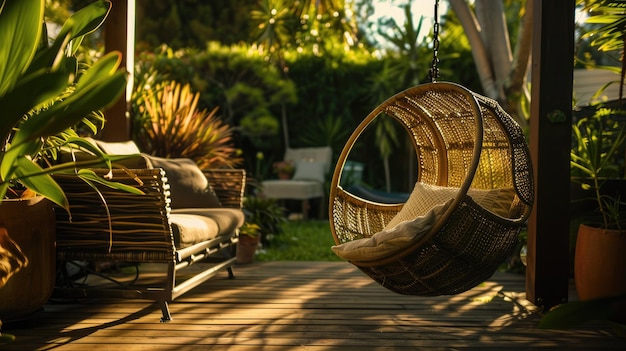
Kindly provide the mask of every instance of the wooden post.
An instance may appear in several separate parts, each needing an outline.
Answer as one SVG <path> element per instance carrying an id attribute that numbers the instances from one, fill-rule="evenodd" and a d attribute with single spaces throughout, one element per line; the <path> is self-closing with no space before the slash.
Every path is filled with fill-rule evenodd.
<path id="1" fill-rule="evenodd" d="M 105 111 L 106 124 L 98 138 L 109 141 L 122 141 L 130 139 L 130 123 L 129 119 L 130 103 L 130 94 L 132 90 L 134 58 L 134 15 L 135 0 L 113 0 L 110 13 L 104 24 L 105 52 L 118 51 L 122 53 L 122 62 L 121 67 L 125 67 L 128 73 L 128 83 L 125 92 L 115 105 Z"/>
<path id="2" fill-rule="evenodd" d="M 575 0 L 535 0 L 534 17 L 532 68 L 532 90 L 530 132 L 530 149 L 533 162 L 536 193 L 534 209 L 529 222 L 526 291 L 528 300 L 541 307 L 548 309 L 568 299 L 569 265 L 570 150 L 571 140 L 574 43 L 574 22 Z"/>

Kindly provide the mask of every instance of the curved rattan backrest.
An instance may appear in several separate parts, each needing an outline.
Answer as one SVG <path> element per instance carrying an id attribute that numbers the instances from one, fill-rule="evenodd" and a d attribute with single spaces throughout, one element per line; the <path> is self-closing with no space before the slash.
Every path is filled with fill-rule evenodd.
<path id="1" fill-rule="evenodd" d="M 529 215 L 533 200 L 532 174 L 529 153 L 520 126 L 494 101 L 476 94 L 457 84 L 437 82 L 413 87 L 395 95 L 380 105 L 369 114 L 352 134 L 339 157 L 331 183 L 329 207 L 332 233 L 336 244 L 369 237 L 382 230 L 403 209 L 403 204 L 384 204 L 366 200 L 345 191 L 339 184 L 343 168 L 352 148 L 363 132 L 375 119 L 385 115 L 393 118 L 403 126 L 411 138 L 417 157 L 417 182 L 459 189 L 452 203 L 434 225 L 429 233 L 402 251 L 383 259 L 361 262 L 352 262 L 382 284 L 397 292 L 412 294 L 450 294 L 465 290 L 488 278 L 515 245 L 519 230 Z M 492 213 L 476 204 L 466 193 L 471 189 L 514 189 L 515 197 L 509 214 L 506 218 Z M 406 288 L 406 281 L 395 287 L 390 275 L 400 275 L 396 270 L 416 270 L 405 274 L 420 282 L 408 284 L 421 286 Z M 429 262 L 416 264 L 415 256 L 434 253 L 437 258 L 429 258 Z M 440 276 L 437 283 L 422 281 L 421 276 Z M 453 260 L 477 261 L 476 265 L 466 263 L 467 268 L 461 268 L 465 263 Z M 379 273 L 390 268 L 394 273 Z M 431 263 L 437 267 L 428 267 Z"/>

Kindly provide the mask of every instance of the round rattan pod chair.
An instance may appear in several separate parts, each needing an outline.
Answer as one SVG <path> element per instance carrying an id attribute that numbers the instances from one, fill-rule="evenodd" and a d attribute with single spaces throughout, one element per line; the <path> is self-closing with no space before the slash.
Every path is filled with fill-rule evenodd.
<path id="1" fill-rule="evenodd" d="M 457 294 L 472 288 L 489 278 L 516 247 L 519 233 L 530 214 L 533 201 L 533 177 L 529 152 L 521 128 L 494 100 L 476 94 L 457 84 L 444 82 L 434 82 L 413 87 L 391 97 L 371 112 L 353 132 L 341 153 L 334 171 L 329 196 L 329 214 L 331 231 L 335 241 L 334 251 L 387 289 L 402 294 L 430 296 Z M 416 152 L 417 176 L 415 187 L 405 203 L 391 204 L 374 202 L 349 193 L 339 185 L 343 169 L 351 150 L 367 126 L 382 115 L 391 117 L 402 125 L 410 137 Z"/>

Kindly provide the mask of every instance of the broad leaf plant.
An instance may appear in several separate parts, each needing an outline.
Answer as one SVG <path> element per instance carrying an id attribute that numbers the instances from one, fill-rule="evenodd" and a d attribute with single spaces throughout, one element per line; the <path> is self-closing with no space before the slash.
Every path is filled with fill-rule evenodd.
<path id="1" fill-rule="evenodd" d="M 55 40 L 49 43 L 44 20 L 44 0 L 0 0 L 0 138 L 3 142 L 0 157 L 0 203 L 11 188 L 20 185 L 47 198 L 63 208 L 68 209 L 67 200 L 61 188 L 52 178 L 51 173 L 75 172 L 85 180 L 101 182 L 135 192 L 133 188 L 110 182 L 98 177 L 85 167 L 105 164 L 111 169 L 112 159 L 77 134 L 74 127 L 81 123 L 89 128 L 94 135 L 104 125 L 104 117 L 100 111 L 115 103 L 123 92 L 126 84 L 126 73 L 120 69 L 121 52 L 109 52 L 88 68 L 77 60 L 76 53 L 84 37 L 101 27 L 109 12 L 112 3 L 102 0 L 95 1 L 75 13 L 65 22 Z M 56 163 L 53 158 L 61 147 L 86 150 L 99 157 L 94 161 Z"/>

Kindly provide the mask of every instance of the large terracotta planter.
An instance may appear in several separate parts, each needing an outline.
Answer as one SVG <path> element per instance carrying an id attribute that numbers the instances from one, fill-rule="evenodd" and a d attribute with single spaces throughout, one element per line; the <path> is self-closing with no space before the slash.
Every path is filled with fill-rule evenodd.
<path id="1" fill-rule="evenodd" d="M 259 235 L 252 237 L 248 235 L 243 235 L 239 234 L 239 240 L 237 244 L 236 261 L 239 264 L 248 264 L 253 262 L 255 253 L 259 245 L 260 240 L 261 236 Z"/>
<path id="2" fill-rule="evenodd" d="M 56 259 L 55 240 L 55 217 L 51 202 L 41 197 L 26 199 L 4 200 L 0 206 L 0 227 L 6 228 L 8 234 L 19 246 L 28 260 L 28 265 L 13 275 L 0 290 L 0 319 L 5 322 L 24 319 L 41 309 L 51 295 L 55 282 L 55 263 Z"/>
<path id="3" fill-rule="evenodd" d="M 626 293 L 626 231 L 606 230 L 580 224 L 576 243 L 574 271 L 576 290 L 580 300 L 588 300 L 606 297 L 611 297 Z"/>

